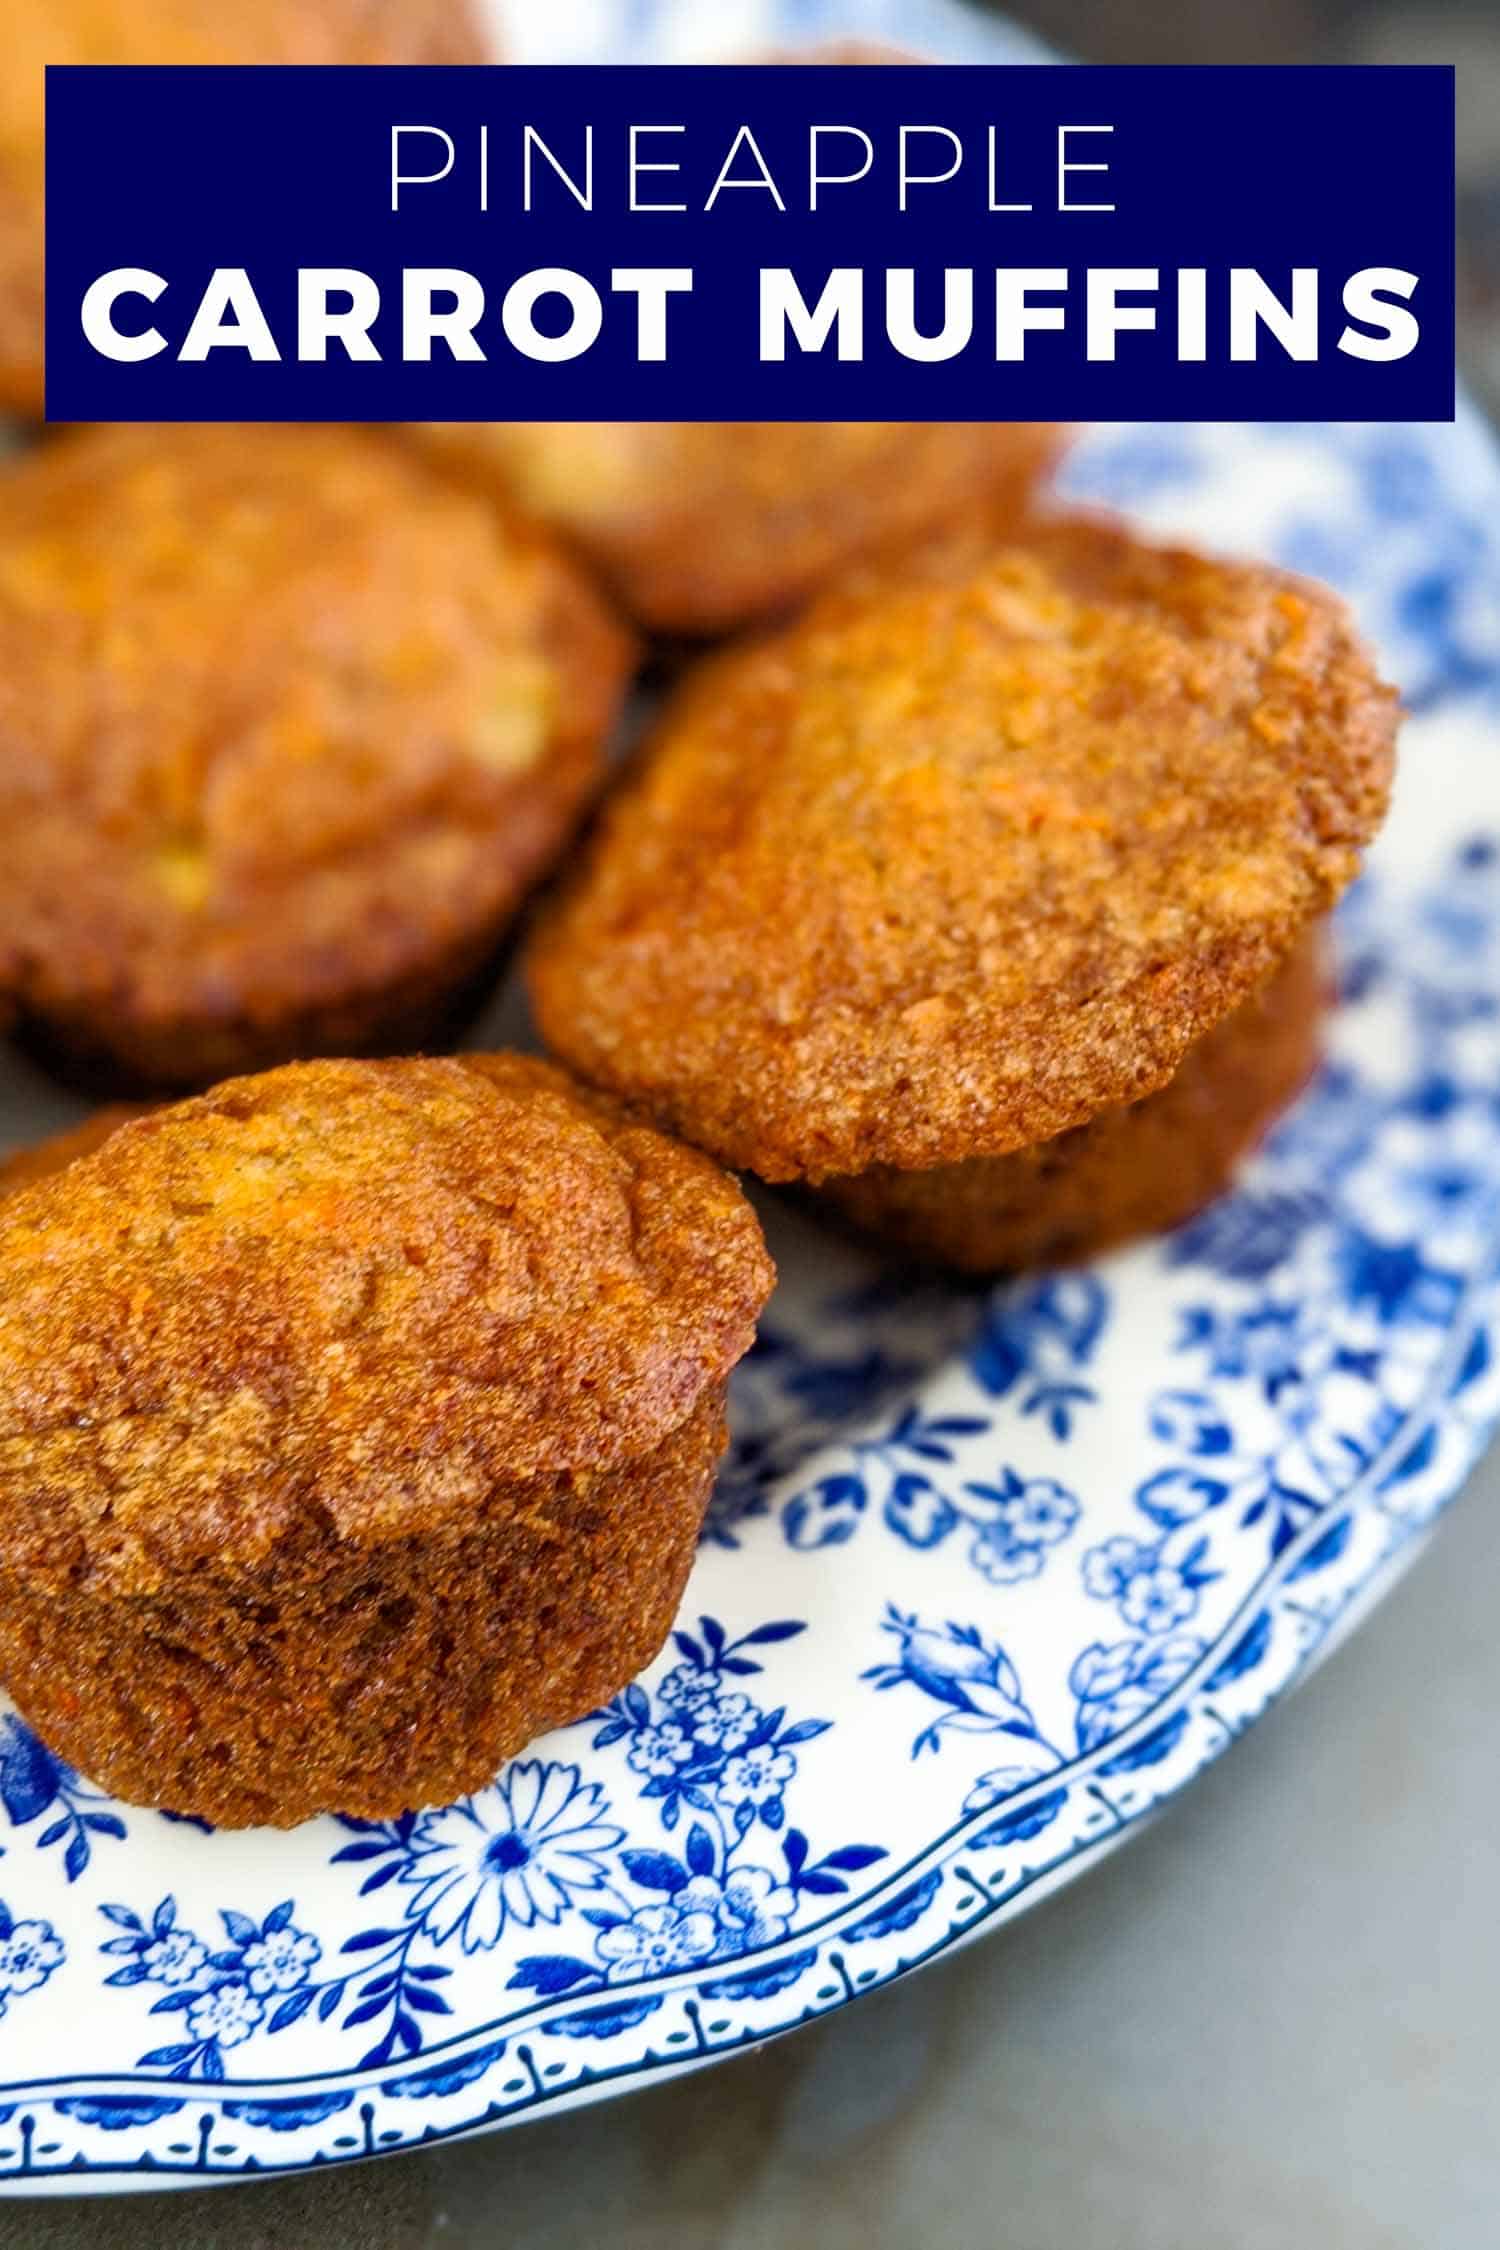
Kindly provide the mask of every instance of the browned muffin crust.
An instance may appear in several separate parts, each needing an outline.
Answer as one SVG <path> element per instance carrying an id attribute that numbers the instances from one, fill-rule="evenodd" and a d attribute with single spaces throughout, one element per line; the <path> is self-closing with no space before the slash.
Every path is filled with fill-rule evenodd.
<path id="1" fill-rule="evenodd" d="M 148 64 L 152 65 L 466 63 L 487 60 L 484 44 L 464 0 L 6 0 L 0 44 L 0 410 L 39 419 L 43 409 L 44 70 L 50 64 Z"/>
<path id="2" fill-rule="evenodd" d="M 1386 805 L 1397 713 L 1336 598 L 1276 571 L 1149 545 L 1107 524 L 1073 519 L 1035 530 L 1025 549 L 958 540 L 831 593 L 789 629 L 704 663 L 667 710 L 633 777 L 606 808 L 587 863 L 533 943 L 528 973 L 543 1036 L 582 1074 L 729 1162 L 779 1180 L 949 1164 L 1042 1142 L 1166 1084 L 1194 1043 L 1256 989 L 1348 883 Z"/>
<path id="3" fill-rule="evenodd" d="M 1135 1103 L 1117 1106 L 1050 1140 L 1006 1154 L 910 1172 L 886 1167 L 826 1182 L 820 1194 L 864 1229 L 918 1257 L 974 1274 L 998 1274 L 1088 1259 L 1119 1244 L 1180 1225 L 1226 1190 L 1237 1167 L 1307 1084 L 1319 1060 L 1321 1030 L 1331 989 L 1325 932 L 1320 927 L 1301 940 L 1265 985 L 1196 1042 L 1165 1087 Z"/>
<path id="4" fill-rule="evenodd" d="M 1020 517 L 1067 434 L 1054 424 L 724 424 L 414 424 L 411 434 L 475 483 L 492 487 L 556 529 L 603 575 L 626 610 L 654 631 L 691 636 L 714 635 L 788 609 L 850 563 L 887 543 L 934 530 L 984 504 L 997 519 Z"/>
<path id="5" fill-rule="evenodd" d="M 48 1178 L 103 1145 L 124 1124 L 148 1112 L 143 1105 L 122 1103 L 105 1105 L 78 1124 L 35 1145 L 20 1148 L 0 1159 L 0 1197 L 13 1193 L 39 1179 Z"/>
<path id="6" fill-rule="evenodd" d="M 283 1583 L 272 1570 L 230 1587 L 168 1589 L 121 1604 L 81 1593 L 0 1594 L 0 1673 L 35 1731 L 120 1800 L 193 1812 L 222 1826 L 289 1825 L 329 1810 L 382 1819 L 414 1806 L 445 1803 L 485 1785 L 504 1761 L 540 1733 L 597 1708 L 656 1657 L 676 1615 L 726 1436 L 721 1384 L 650 1454 L 614 1472 L 539 1480 L 501 1523 L 489 1513 L 385 1543 L 375 1555 L 329 1544 L 316 1577 Z"/>
<path id="7" fill-rule="evenodd" d="M 119 1794 L 228 1823 L 289 1823 L 326 1809 L 380 1816 L 479 1785 L 534 1732 L 582 1715 L 656 1653 L 688 1569 L 723 1435 L 723 1391 L 774 1279 L 755 1218 L 737 1188 L 706 1159 L 629 1122 L 541 1062 L 499 1055 L 426 1061 L 309 1064 L 238 1082 L 126 1125 L 90 1156 L 0 1202 L 0 1681 L 56 1750 Z"/>
<path id="8" fill-rule="evenodd" d="M 303 1054 L 422 1044 L 466 979 L 489 959 L 529 887 L 548 865 L 594 791 L 634 651 L 576 571 L 544 540 L 458 492 L 405 449 L 351 428 L 256 427 L 90 429 L 32 454 L 0 477 L 0 970 L 26 1031 L 120 1079 L 184 1087 Z"/>

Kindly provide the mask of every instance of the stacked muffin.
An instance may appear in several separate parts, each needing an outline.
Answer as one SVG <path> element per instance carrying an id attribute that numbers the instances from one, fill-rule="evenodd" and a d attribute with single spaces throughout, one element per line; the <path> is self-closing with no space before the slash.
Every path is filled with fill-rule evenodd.
<path id="1" fill-rule="evenodd" d="M 1150 546 L 1105 523 L 1065 519 L 1037 525 L 1021 547 L 977 529 L 842 586 L 781 632 L 715 657 L 682 687 L 604 818 L 586 863 L 532 948 L 530 981 L 543 1036 L 579 1072 L 728 1162 L 774 1181 L 798 1181 L 904 1246 L 980 1272 L 1091 1252 L 1126 1235 L 1174 1223 L 1211 1195 L 1311 1071 L 1324 990 L 1318 925 L 1353 875 L 1387 803 L 1396 710 L 1332 596 L 1275 572 Z"/>

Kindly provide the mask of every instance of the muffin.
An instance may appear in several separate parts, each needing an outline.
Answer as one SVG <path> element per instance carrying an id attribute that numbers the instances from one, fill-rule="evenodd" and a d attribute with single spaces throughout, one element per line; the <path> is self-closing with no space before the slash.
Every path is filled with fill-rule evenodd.
<path id="1" fill-rule="evenodd" d="M 0 410 L 40 420 L 43 409 L 44 68 L 50 64 L 138 64 L 142 65 L 468 63 L 487 59 L 463 0 L 7 0 L 0 52 Z"/>
<path id="2" fill-rule="evenodd" d="M 1194 1043 L 1173 1076 L 1154 1094 L 1103 1110 L 1088 1122 L 1013 1152 L 912 1171 L 886 1165 L 824 1182 L 822 1194 L 861 1229 L 909 1250 L 916 1258 L 980 1276 L 1073 1263 L 1135 1238 L 1171 1229 L 1211 1202 L 1316 1071 L 1332 982 L 1327 931 L 1319 924 L 1297 942 L 1267 983 Z"/>
<path id="3" fill-rule="evenodd" d="M 308 1054 L 417 1047 L 439 1030 L 587 806 L 632 669 L 633 649 L 590 588 L 540 534 L 515 528 L 385 438 L 345 427 L 126 427 L 75 431 L 0 475 L 0 985 L 25 1034 L 99 1078 L 181 1089 Z"/>
<path id="4" fill-rule="evenodd" d="M 1307 1072 L 1318 1003 L 1310 933 L 1353 876 L 1386 805 L 1397 713 L 1333 595 L 1278 572 L 1151 545 L 1103 522 L 1072 519 L 1037 528 L 1024 548 L 963 536 L 843 587 L 786 630 L 712 658 L 678 691 L 629 784 L 606 810 L 591 855 L 532 945 L 529 981 L 544 1038 L 583 1075 L 734 1166 L 818 1187 L 910 1248 L 987 1270 L 1091 1249 L 1202 1202 Z"/>
<path id="5" fill-rule="evenodd" d="M 118 1796 L 227 1824 L 290 1824 L 322 1811 L 381 1818 L 475 1789 L 536 1732 L 579 1718 L 622 1687 L 661 1647 L 679 1599 L 725 1437 L 725 1385 L 774 1279 L 756 1221 L 737 1188 L 706 1159 L 625 1120 L 541 1062 L 504 1055 L 410 1061 L 313 1063 L 243 1080 L 125 1125 L 92 1154 L 0 1201 L 0 1681 L 57 1753 Z"/>
<path id="6" fill-rule="evenodd" d="M 412 435 L 451 462 L 467 482 L 489 484 L 568 538 L 643 626 L 688 637 L 719 634 L 793 606 L 845 566 L 883 543 L 922 534 L 985 502 L 996 513 L 1019 515 L 1061 446 L 1063 431 L 1053 424 L 741 423 L 478 423 L 413 425 Z"/>
<path id="7" fill-rule="evenodd" d="M 144 1106 L 120 1103 L 103 1106 L 75 1126 L 34 1145 L 21 1148 L 0 1159 L 0 1197 L 7 1196 L 34 1182 L 66 1169 L 72 1162 L 102 1146 L 122 1125 L 147 1112 Z"/>
<path id="8" fill-rule="evenodd" d="M 568 538 L 645 629 L 689 639 L 720 635 L 790 609 L 847 566 L 886 544 L 920 535 L 980 507 L 1019 519 L 1066 440 L 1063 426 L 1044 423 L 574 423 L 413 424 L 411 435 L 445 455 L 466 481 L 495 487 Z M 759 64 L 900 64 L 925 59 L 882 42 L 851 37 L 735 58 Z"/>

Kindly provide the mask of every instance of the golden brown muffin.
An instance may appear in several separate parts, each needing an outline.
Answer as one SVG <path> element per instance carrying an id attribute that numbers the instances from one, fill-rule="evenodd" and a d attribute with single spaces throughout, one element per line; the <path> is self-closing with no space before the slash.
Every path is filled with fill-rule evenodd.
<path id="1" fill-rule="evenodd" d="M 464 0 L 6 0 L 0 44 L 0 410 L 40 419 L 43 407 L 43 188 L 44 70 L 47 65 L 84 64 L 145 65 L 467 63 L 487 59 Z"/>
<path id="2" fill-rule="evenodd" d="M 27 1029 L 60 1053 L 147 1085 L 188 1086 L 304 1054 L 424 1045 L 466 981 L 489 960 L 522 899 L 567 837 L 595 788 L 634 654 L 589 587 L 538 533 L 516 529 L 382 436 L 339 427 L 100 428 L 68 435 L 0 476 L 0 978 Z"/>
<path id="3" fill-rule="evenodd" d="M 1022 1151 L 1164 1087 L 1195 1043 L 1262 987 L 1349 881 L 1386 805 L 1396 713 L 1334 596 L 1281 573 L 1149 545 L 1103 523 L 1076 519 L 1038 528 L 1024 550 L 957 539 L 830 594 L 793 627 L 704 663 L 668 709 L 635 775 L 605 811 L 591 856 L 532 947 L 530 985 L 545 1038 L 584 1075 L 731 1163 L 775 1180 L 818 1182 L 883 1166 L 909 1173 Z"/>
<path id="4" fill-rule="evenodd" d="M 1102 1111 L 1086 1124 L 1008 1154 L 907 1172 L 888 1166 L 824 1182 L 822 1194 L 859 1225 L 925 1259 L 981 1275 L 1085 1260 L 1118 1244 L 1179 1226 L 1224 1191 L 1238 1166 L 1307 1083 L 1316 1069 L 1330 987 L 1326 934 L 1320 925 L 1298 942 L 1267 983 L 1195 1043 L 1167 1084 L 1141 1100 Z"/>
<path id="5" fill-rule="evenodd" d="M 40 1143 L 17 1150 L 0 1159 L 0 1198 L 40 1180 L 64 1170 L 79 1158 L 102 1146 L 122 1125 L 150 1112 L 145 1106 L 121 1103 L 103 1106 L 73 1128 L 57 1133 Z"/>
<path id="6" fill-rule="evenodd" d="M 724 1435 L 724 1387 L 774 1279 L 757 1223 L 737 1187 L 706 1159 L 629 1122 L 542 1063 L 504 1054 L 448 1060 L 312 1063 L 241 1081 L 126 1125 L 94 1153 L 0 1203 L 0 1678 L 44 1740 L 115 1794 L 230 1824 L 294 1822 L 324 1810 L 378 1817 L 473 1790 L 535 1733 L 579 1717 L 625 1684 L 661 1647 L 686 1578 Z"/>
<path id="7" fill-rule="evenodd" d="M 696 636 L 719 633 L 788 608 L 844 567 L 877 547 L 934 529 L 985 502 L 995 515 L 1019 516 L 1063 443 L 1063 430 L 1054 424 L 728 423 L 414 424 L 412 433 L 476 482 L 488 482 L 570 540 L 637 619 L 654 630 Z"/>

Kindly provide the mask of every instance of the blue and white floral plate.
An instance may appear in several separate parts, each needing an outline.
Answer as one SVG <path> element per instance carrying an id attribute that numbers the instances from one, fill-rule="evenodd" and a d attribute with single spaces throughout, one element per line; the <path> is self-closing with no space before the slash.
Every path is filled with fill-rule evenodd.
<path id="1" fill-rule="evenodd" d="M 1500 1205 L 1500 464 L 1469 418 L 1452 427 L 1111 429 L 1088 435 L 1067 474 L 1072 493 L 1117 504 L 1147 525 L 1316 571 L 1351 594 L 1411 707 L 1396 814 L 1341 922 L 1343 996 L 1324 1073 L 1229 1199 L 1171 1240 L 994 1295 L 908 1288 L 788 1212 L 767 1208 L 785 1279 L 734 1396 L 736 1437 L 672 1647 L 604 1712 L 541 1741 L 471 1800 L 381 1824 L 323 1819 L 291 1833 L 227 1833 L 114 1804 L 52 1758 L 12 1713 L 0 1721 L 0 2184 L 28 2192 L 201 2181 L 340 2160 L 532 2118 L 712 2061 L 824 2013 L 997 1925 L 1120 1840 L 1232 1742 L 1391 1582 L 1463 1479 L 1500 1409 L 1492 1350 Z M 26 1138 L 66 1112 L 14 1059 L 0 1067 L 4 1137 Z M 787 11 L 738 9 L 738 42 L 787 32 Z M 940 45 L 946 8 L 905 27 Z M 576 36 L 597 38 L 594 8 L 573 6 Z"/>

